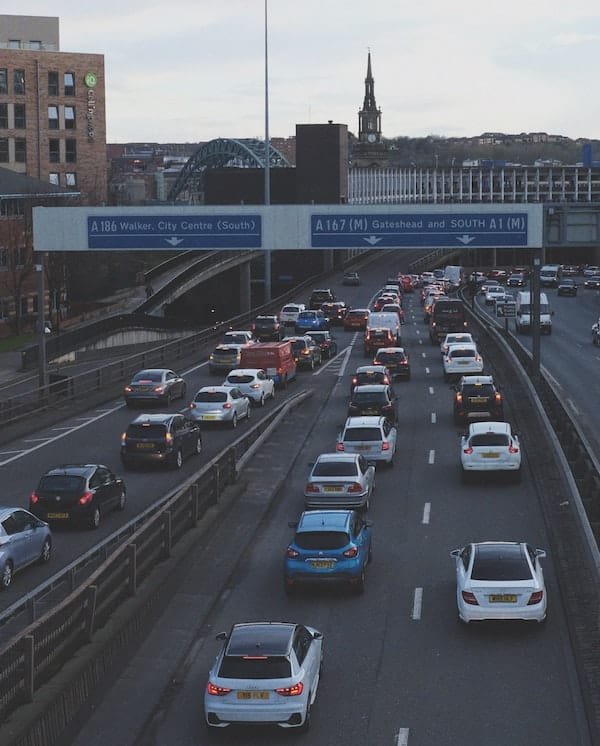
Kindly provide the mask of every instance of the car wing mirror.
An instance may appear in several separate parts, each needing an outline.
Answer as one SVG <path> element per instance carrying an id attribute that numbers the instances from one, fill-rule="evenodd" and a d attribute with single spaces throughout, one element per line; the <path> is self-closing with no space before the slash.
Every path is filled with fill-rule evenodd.
<path id="1" fill-rule="evenodd" d="M 216 640 L 220 641 L 224 641 L 228 639 L 228 633 L 226 632 L 219 632 L 215 637 Z"/>
<path id="2" fill-rule="evenodd" d="M 459 557 L 462 550 L 458 549 L 457 549 L 450 551 L 450 556 L 454 558 L 458 558 Z"/>
<path id="3" fill-rule="evenodd" d="M 538 549 L 535 550 L 535 554 L 536 558 L 541 559 L 542 559 L 546 558 L 546 551 L 538 548 Z"/>
<path id="4" fill-rule="evenodd" d="M 323 633 L 320 632 L 315 630 L 312 634 L 314 640 L 319 640 L 323 639 Z"/>

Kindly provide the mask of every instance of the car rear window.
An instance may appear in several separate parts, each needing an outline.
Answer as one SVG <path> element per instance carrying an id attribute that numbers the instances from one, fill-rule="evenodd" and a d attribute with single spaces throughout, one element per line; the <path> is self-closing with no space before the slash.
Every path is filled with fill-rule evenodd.
<path id="1" fill-rule="evenodd" d="M 299 310 L 297 306 L 290 305 L 282 307 L 282 312 L 287 313 L 298 313 L 298 309 Z"/>
<path id="2" fill-rule="evenodd" d="M 358 384 L 368 384 L 379 383 L 383 382 L 385 375 L 381 372 L 377 372 L 371 373 L 363 372 L 356 375 Z"/>
<path id="3" fill-rule="evenodd" d="M 469 441 L 471 446 L 509 446 L 509 439 L 507 434 L 501 433 L 483 433 L 481 434 L 473 435 Z"/>
<path id="4" fill-rule="evenodd" d="M 356 476 L 357 472 L 356 462 L 352 461 L 326 461 L 322 462 L 318 462 L 313 469 L 313 476 L 319 477 L 346 476 Z"/>
<path id="5" fill-rule="evenodd" d="M 296 545 L 301 548 L 310 550 L 329 549 L 338 549 L 345 546 L 350 542 L 347 533 L 338 531 L 303 531 L 297 533 L 294 540 Z"/>
<path id="6" fill-rule="evenodd" d="M 376 427 L 353 427 L 351 428 L 347 428 L 344 434 L 344 441 L 351 442 L 374 441 L 382 441 L 382 434 L 380 428 Z"/>
<path id="7" fill-rule="evenodd" d="M 462 392 L 463 396 L 470 397 L 492 397 L 494 394 L 494 387 L 490 384 L 474 385 L 476 384 L 465 384 L 462 388 Z"/>
<path id="8" fill-rule="evenodd" d="M 286 657 L 278 656 L 262 656 L 251 655 L 246 657 L 242 656 L 224 656 L 218 673 L 218 677 L 245 679 L 272 679 L 289 678 L 291 675 L 291 666 L 290 662 Z"/>
<path id="9" fill-rule="evenodd" d="M 384 392 L 355 392 L 352 397 L 352 402 L 358 404 L 377 404 L 382 403 L 387 401 L 387 397 L 385 396 Z"/>
<path id="10" fill-rule="evenodd" d="M 366 317 L 368 312 L 365 310 L 350 310 L 347 315 L 350 316 L 362 317 Z"/>
<path id="11" fill-rule="evenodd" d="M 155 371 L 142 371 L 134 375 L 133 382 L 138 382 L 145 381 L 158 382 L 162 381 L 162 373 Z"/>
<path id="12" fill-rule="evenodd" d="M 150 424 L 146 425 L 140 424 L 131 424 L 127 430 L 127 436 L 131 438 L 144 438 L 155 439 L 164 438 L 166 430 L 166 426 L 162 424 Z"/>
<path id="13" fill-rule="evenodd" d="M 50 475 L 42 478 L 38 489 L 46 491 L 76 492 L 82 490 L 85 485 L 85 480 L 83 477 L 72 475 Z"/>
<path id="14" fill-rule="evenodd" d="M 222 391 L 202 391 L 197 393 L 194 401 L 200 403 L 227 402 L 227 393 Z"/>
<path id="15" fill-rule="evenodd" d="M 305 344 L 304 340 L 300 340 L 292 342 L 292 348 L 294 351 L 298 351 L 303 349 L 305 348 Z"/>
<path id="16" fill-rule="evenodd" d="M 239 335 L 226 333 L 224 336 L 225 343 L 236 344 L 244 344 L 248 342 L 248 338 L 244 335 Z"/>
<path id="17" fill-rule="evenodd" d="M 229 375 L 226 380 L 230 383 L 237 385 L 249 383 L 254 380 L 254 376 L 245 374 L 243 375 Z"/>
<path id="18" fill-rule="evenodd" d="M 476 356 L 475 350 L 467 348 L 465 349 L 459 348 L 461 349 L 450 350 L 450 358 L 471 358 Z"/>
<path id="19" fill-rule="evenodd" d="M 298 318 L 301 319 L 307 319 L 311 320 L 317 317 L 314 311 L 303 311 L 299 313 Z"/>
<path id="20" fill-rule="evenodd" d="M 376 362 L 385 365 L 392 363 L 404 361 L 405 357 L 403 353 L 398 352 L 394 353 L 381 353 L 381 352 L 376 355 Z"/>
<path id="21" fill-rule="evenodd" d="M 488 581 L 509 581 L 530 580 L 532 576 L 529 565 L 524 555 L 519 548 L 515 551 L 511 547 L 507 552 L 500 549 L 493 549 L 489 551 L 478 551 L 475 556 L 471 577 L 473 580 Z"/>

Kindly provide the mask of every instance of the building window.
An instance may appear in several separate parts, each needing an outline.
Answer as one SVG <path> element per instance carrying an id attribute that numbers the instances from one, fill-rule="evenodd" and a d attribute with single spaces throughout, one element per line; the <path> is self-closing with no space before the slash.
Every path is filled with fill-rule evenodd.
<path id="1" fill-rule="evenodd" d="M 8 94 L 8 72 L 7 68 L 0 68 L 0 94 Z"/>
<path id="2" fill-rule="evenodd" d="M 3 217 L 23 216 L 25 212 L 25 205 L 23 200 L 7 199 L 3 199 L 0 203 L 0 215 Z"/>
<path id="3" fill-rule="evenodd" d="M 14 103 L 14 129 L 26 129 L 26 119 L 25 104 L 20 104 Z"/>
<path id="4" fill-rule="evenodd" d="M 21 69 L 15 69 L 13 78 L 14 82 L 14 94 L 19 95 L 25 95 L 25 70 Z"/>
<path id="5" fill-rule="evenodd" d="M 52 163 L 60 163 L 60 141 L 57 139 L 49 139 L 49 161 Z"/>
<path id="6" fill-rule="evenodd" d="M 8 106 L 5 102 L 4 104 L 0 104 L 0 128 L 4 129 L 8 129 Z"/>
<path id="7" fill-rule="evenodd" d="M 76 140 L 73 138 L 67 138 L 65 141 L 65 159 L 67 163 L 72 163 L 76 162 L 77 158 L 76 147 Z"/>
<path id="8" fill-rule="evenodd" d="M 48 71 L 48 96 L 59 96 L 59 76 L 58 72 L 54 71 Z"/>
<path id="9" fill-rule="evenodd" d="M 20 49 L 21 45 L 21 40 L 17 39 L 10 39 L 8 43 L 8 48 L 13 49 Z"/>
<path id="10" fill-rule="evenodd" d="M 48 125 L 49 129 L 54 130 L 59 129 L 58 106 L 48 106 Z"/>
<path id="11" fill-rule="evenodd" d="M 9 143 L 8 138 L 0 138 L 0 163 L 9 163 Z"/>
<path id="12" fill-rule="evenodd" d="M 28 297 L 22 297 L 20 300 L 20 305 L 21 315 L 25 315 L 28 313 L 29 307 L 29 301 Z"/>
<path id="13" fill-rule="evenodd" d="M 65 180 L 66 186 L 73 187 L 77 186 L 77 180 L 76 173 L 72 172 L 66 172 L 65 175 Z"/>
<path id="14" fill-rule="evenodd" d="M 15 162 L 26 163 L 26 142 L 25 138 L 15 138 Z"/>
<path id="15" fill-rule="evenodd" d="M 49 182 L 54 185 L 60 185 L 60 180 L 59 173 L 54 172 L 50 172 L 52 173 L 49 173 Z"/>
<path id="16" fill-rule="evenodd" d="M 0 300 L 0 319 L 5 321 L 8 317 L 8 304 L 6 301 Z"/>
<path id="17" fill-rule="evenodd" d="M 65 129 L 76 129 L 75 122 L 75 107 L 71 106 L 64 106 Z"/>
<path id="18" fill-rule="evenodd" d="M 0 248 L 0 269 L 6 269 L 8 266 L 8 249 L 4 248 Z"/>
<path id="19" fill-rule="evenodd" d="M 42 48 L 42 44 L 41 40 L 30 40 L 29 43 L 29 49 L 34 50 L 41 50 Z"/>
<path id="20" fill-rule="evenodd" d="M 64 96 L 75 96 L 75 82 L 74 73 L 70 72 L 66 72 L 64 75 Z"/>
<path id="21" fill-rule="evenodd" d="M 25 265 L 26 255 L 26 251 L 24 246 L 18 246 L 15 251 L 15 262 L 17 267 L 22 267 Z"/>

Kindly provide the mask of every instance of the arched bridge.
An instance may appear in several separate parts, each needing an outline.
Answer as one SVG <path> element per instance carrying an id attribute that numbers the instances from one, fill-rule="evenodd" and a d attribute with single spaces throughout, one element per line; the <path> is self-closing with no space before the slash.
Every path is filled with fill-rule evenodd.
<path id="1" fill-rule="evenodd" d="M 175 201 L 182 193 L 186 192 L 191 196 L 203 192 L 203 182 L 206 169 L 211 168 L 233 167 L 240 168 L 264 168 L 266 160 L 265 141 L 251 138 L 239 139 L 218 138 L 202 145 L 188 160 L 173 185 L 167 197 L 168 201 Z M 268 158 L 270 167 L 283 167 L 291 165 L 278 150 L 269 144 Z"/>

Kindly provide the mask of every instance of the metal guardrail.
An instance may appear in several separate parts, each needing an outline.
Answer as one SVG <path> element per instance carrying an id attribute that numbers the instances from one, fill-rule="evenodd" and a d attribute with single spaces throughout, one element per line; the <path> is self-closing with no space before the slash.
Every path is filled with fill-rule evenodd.
<path id="1" fill-rule="evenodd" d="M 49 611 L 30 624 L 0 648 L 0 722 L 23 705 L 32 701 L 36 690 L 51 681 L 65 663 L 94 638 L 94 634 L 105 626 L 122 603 L 137 592 L 139 586 L 150 578 L 155 565 L 169 556 L 173 548 L 189 530 L 194 528 L 210 506 L 216 504 L 224 489 L 236 481 L 239 463 L 248 449 L 262 437 L 266 437 L 274 425 L 313 393 L 305 390 L 287 399 L 207 464 L 172 495 L 157 501 L 141 525 L 129 525 L 107 539 L 99 547 L 118 544 L 108 558 L 80 585 Z M 15 604 L 0 617 L 4 622 L 9 610 L 12 615 L 31 607 L 33 593 L 20 604 Z M 69 582 L 73 567 L 69 566 L 61 574 L 65 583 Z M 57 585 L 58 575 L 43 585 Z"/>

